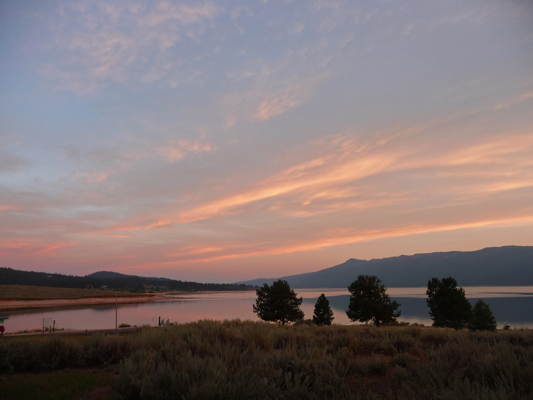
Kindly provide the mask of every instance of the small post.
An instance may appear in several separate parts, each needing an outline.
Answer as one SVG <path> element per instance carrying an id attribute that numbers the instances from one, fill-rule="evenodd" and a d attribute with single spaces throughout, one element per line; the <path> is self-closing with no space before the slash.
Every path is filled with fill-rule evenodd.
<path id="1" fill-rule="evenodd" d="M 55 320 L 53 320 L 53 327 L 52 330 L 54 334 L 55 332 Z"/>
<path id="2" fill-rule="evenodd" d="M 44 336 L 44 319 L 43 317 L 42 326 L 42 333 Z"/>
<path id="3" fill-rule="evenodd" d="M 116 303 L 115 324 L 115 329 L 118 330 L 118 290 L 116 290 Z"/>
<path id="4" fill-rule="evenodd" d="M 159 316 L 158 326 L 162 325 L 161 324 L 161 317 Z"/>

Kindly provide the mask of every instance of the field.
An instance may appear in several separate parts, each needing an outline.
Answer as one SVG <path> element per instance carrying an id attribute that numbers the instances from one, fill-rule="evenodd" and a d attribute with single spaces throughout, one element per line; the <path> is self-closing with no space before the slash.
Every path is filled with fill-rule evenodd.
<path id="1" fill-rule="evenodd" d="M 97 388 L 119 399 L 336 399 L 533 399 L 533 332 L 526 330 L 505 331 L 490 333 L 414 327 L 332 326 L 328 327 L 302 326 L 278 326 L 265 323 L 235 320 L 222 322 L 206 321 L 162 328 L 144 328 L 139 333 L 125 336 L 99 336 L 68 338 L 44 338 L 40 340 L 23 341 L 12 338 L 0 341 L 0 370 L 13 375 L 1 375 L 3 398 L 26 398 L 23 392 L 32 385 L 17 386 L 16 382 L 22 380 L 38 385 L 43 373 L 65 380 L 63 399 L 77 399 Z M 108 380 L 86 379 L 99 370 Z"/>
<path id="2" fill-rule="evenodd" d="M 115 290 L 87 289 L 65 288 L 35 286 L 13 285 L 0 285 L 0 300 L 35 300 L 70 299 L 76 299 L 96 297 L 115 297 Z M 127 297 L 139 295 L 139 294 L 128 292 L 120 292 L 119 290 L 118 295 L 120 297 L 128 296 Z"/>

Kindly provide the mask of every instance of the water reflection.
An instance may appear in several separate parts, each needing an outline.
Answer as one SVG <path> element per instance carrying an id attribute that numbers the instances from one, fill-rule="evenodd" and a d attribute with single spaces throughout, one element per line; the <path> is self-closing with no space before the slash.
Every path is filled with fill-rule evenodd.
<path id="1" fill-rule="evenodd" d="M 157 325 L 159 318 L 176 322 L 183 323 L 206 319 L 220 320 L 224 319 L 259 320 L 251 309 L 256 297 L 254 290 L 246 292 L 229 292 L 201 293 L 184 296 L 166 296 L 163 301 L 141 304 L 126 304 L 118 306 L 118 324 L 125 323 L 132 325 Z M 56 327 L 74 329 L 107 329 L 115 327 L 115 305 L 104 306 L 59 308 L 43 310 L 36 309 L 32 310 L 4 312 L 10 318 L 6 322 L 6 329 L 11 332 L 42 327 L 42 318 L 51 318 L 56 321 Z M 464 289 L 473 305 L 480 297 L 488 303 L 496 318 L 499 328 L 508 323 L 512 327 L 522 327 L 533 328 L 533 287 L 474 287 Z M 425 288 L 388 288 L 388 294 L 401 304 L 402 315 L 399 320 L 427 325 L 431 324 L 426 303 Z M 346 315 L 349 299 L 349 295 L 346 289 L 297 289 L 298 295 L 304 298 L 302 308 L 307 318 L 311 318 L 316 300 L 321 293 L 326 293 L 335 316 L 334 324 L 352 324 Z"/>

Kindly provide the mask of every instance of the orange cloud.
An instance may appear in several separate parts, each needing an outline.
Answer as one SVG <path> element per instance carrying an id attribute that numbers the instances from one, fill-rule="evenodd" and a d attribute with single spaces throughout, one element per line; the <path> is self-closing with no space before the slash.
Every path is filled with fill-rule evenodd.
<path id="1" fill-rule="evenodd" d="M 17 210 L 18 208 L 17 206 L 10 204 L 0 204 L 0 213 L 4 213 L 2 212 L 13 210 Z"/>
<path id="2" fill-rule="evenodd" d="M 267 101 L 263 101 L 256 110 L 255 118 L 261 120 L 266 120 L 272 117 L 283 113 L 294 107 L 300 103 L 299 99 L 292 98 L 288 95 L 285 95 L 278 98 L 271 99 Z"/>
<path id="3" fill-rule="evenodd" d="M 165 254 L 160 261 L 153 260 L 148 263 L 139 263 L 131 265 L 125 268 L 149 270 L 160 267 L 181 265 L 185 263 L 208 263 L 222 260 L 269 255 L 279 255 L 293 253 L 314 251 L 319 249 L 361 242 L 369 242 L 374 240 L 415 235 L 485 227 L 499 227 L 529 225 L 533 225 L 533 214 L 518 218 L 508 218 L 474 221 L 464 223 L 446 224 L 434 224 L 427 226 L 420 224 L 407 225 L 402 227 L 386 229 L 364 230 L 359 232 L 349 229 L 333 229 L 323 233 L 322 238 L 303 240 L 289 245 L 267 244 L 257 244 L 249 246 L 207 247 L 197 246 L 193 249 L 187 248 L 179 252 Z"/>
<path id="4" fill-rule="evenodd" d="M 246 206 L 261 201 L 270 200 L 270 211 L 277 211 L 289 217 L 306 217 L 326 213 L 407 204 L 428 195 L 421 192 L 424 188 L 419 186 L 410 194 L 408 189 L 388 185 L 380 189 L 361 186 L 363 179 L 401 172 L 404 180 L 416 171 L 428 180 L 439 178 L 453 179 L 456 184 L 433 187 L 434 195 L 449 195 L 482 194 L 530 187 L 533 180 L 533 174 L 526 172 L 532 161 L 530 155 L 533 151 L 533 135 L 518 134 L 493 137 L 489 142 L 472 144 L 464 149 L 444 149 L 436 154 L 426 154 L 426 149 L 416 146 L 416 132 L 412 138 L 408 128 L 404 134 L 395 131 L 393 141 L 382 139 L 379 145 L 353 140 L 349 135 L 345 138 L 334 137 L 330 142 L 318 142 L 323 154 L 308 161 L 290 167 L 276 174 L 252 188 L 187 209 L 182 209 L 146 224 L 116 227 L 109 230 L 122 231 L 148 230 L 209 219 L 215 217 L 233 215 L 243 212 Z M 487 165 L 503 165 L 497 172 L 506 175 L 504 181 L 496 181 L 494 172 L 485 170 Z M 470 175 L 479 177 L 473 182 L 469 181 L 462 184 L 460 180 Z M 319 200 L 323 201 L 315 209 L 306 207 Z M 294 210 L 289 204 L 299 204 L 301 208 Z M 335 198 L 340 199 L 337 203 L 324 201 Z M 457 199 L 447 199 L 451 205 Z M 511 180 L 508 174 L 515 174 Z M 380 180 L 374 180 L 374 187 Z M 460 171 L 455 167 L 464 167 Z"/>
<path id="5" fill-rule="evenodd" d="M 15 251 L 19 252 L 23 252 L 26 254 L 41 255 L 53 252 L 60 249 L 76 245 L 76 242 L 62 242 L 42 243 L 41 241 L 34 239 L 29 239 L 27 240 L 13 240 L 5 241 L 0 244 L 0 254 L 5 256 Z"/>
<path id="6" fill-rule="evenodd" d="M 197 154 L 203 152 L 213 152 L 216 148 L 213 144 L 207 143 L 202 139 L 194 141 L 186 139 L 188 140 L 180 140 L 176 143 L 172 143 L 168 146 L 162 147 L 158 147 L 157 150 L 158 153 L 166 158 L 170 163 L 180 160 L 185 157 L 186 153 L 188 152 Z"/>

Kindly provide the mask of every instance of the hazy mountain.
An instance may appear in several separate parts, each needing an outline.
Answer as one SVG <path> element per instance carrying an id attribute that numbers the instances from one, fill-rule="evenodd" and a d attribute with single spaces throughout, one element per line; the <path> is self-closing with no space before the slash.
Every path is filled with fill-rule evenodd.
<path id="1" fill-rule="evenodd" d="M 265 283 L 271 284 L 274 280 L 281 279 L 288 281 L 292 288 L 337 288 L 346 287 L 361 274 L 377 275 L 387 287 L 415 287 L 426 286 L 429 279 L 433 277 L 441 278 L 451 276 L 455 278 L 460 286 L 510 286 L 533 285 L 533 246 L 507 246 L 495 248 L 486 248 L 481 250 L 468 252 L 442 252 L 366 260 L 349 259 L 345 263 L 329 268 L 314 272 L 268 279 L 255 279 L 238 283 L 262 286 Z"/>

